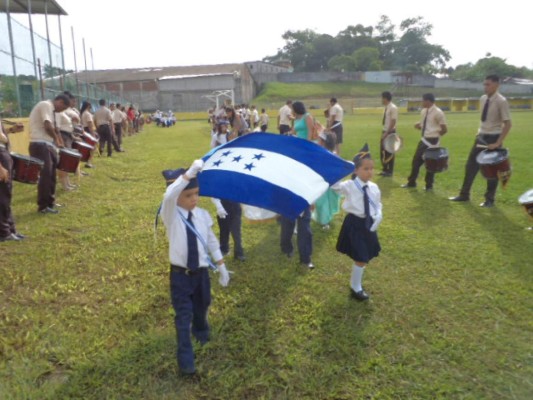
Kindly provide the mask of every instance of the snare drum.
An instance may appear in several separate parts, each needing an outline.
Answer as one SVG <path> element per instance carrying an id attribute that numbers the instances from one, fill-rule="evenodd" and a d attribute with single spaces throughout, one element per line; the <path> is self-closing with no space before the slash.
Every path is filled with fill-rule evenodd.
<path id="1" fill-rule="evenodd" d="M 519 197 L 519 202 L 524 208 L 528 215 L 533 219 L 533 189 L 530 189 Z"/>
<path id="2" fill-rule="evenodd" d="M 502 149 L 488 150 L 484 150 L 478 154 L 476 160 L 480 166 L 482 175 L 487 179 L 501 179 L 506 182 L 509 178 L 511 173 L 511 168 L 508 149 Z"/>
<path id="3" fill-rule="evenodd" d="M 94 136 L 87 132 L 83 132 L 81 137 L 84 142 L 92 146 L 96 146 L 98 142 L 98 139 L 94 137 Z"/>
<path id="4" fill-rule="evenodd" d="M 87 143 L 78 141 L 74 141 L 72 144 L 72 148 L 78 150 L 81 155 L 81 159 L 79 159 L 83 162 L 88 162 L 91 156 L 91 153 L 93 149 L 94 151 L 94 147 Z"/>
<path id="5" fill-rule="evenodd" d="M 10 153 L 13 160 L 13 171 L 12 175 L 14 180 L 19 182 L 31 184 L 36 184 L 39 179 L 40 172 L 44 165 L 44 162 L 41 160 L 33 157 L 22 155 L 15 153 Z"/>
<path id="6" fill-rule="evenodd" d="M 448 164 L 449 154 L 447 149 L 442 147 L 433 147 L 426 149 L 423 155 L 423 159 L 425 163 L 426 171 L 436 173 L 446 171 L 448 168 Z"/>
<path id="7" fill-rule="evenodd" d="M 59 160 L 57 168 L 62 171 L 69 173 L 76 173 L 81 158 L 81 154 L 77 150 L 62 148 L 59 152 Z"/>

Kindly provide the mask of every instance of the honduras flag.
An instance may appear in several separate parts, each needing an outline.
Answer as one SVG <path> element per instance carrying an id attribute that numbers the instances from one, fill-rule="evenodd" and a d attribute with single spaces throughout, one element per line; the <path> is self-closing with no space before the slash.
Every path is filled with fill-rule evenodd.
<path id="1" fill-rule="evenodd" d="M 200 195 L 233 201 L 270 210 L 295 220 L 302 212 L 312 204 L 333 184 L 353 172 L 353 164 L 342 159 L 316 144 L 309 141 L 293 137 L 264 133 L 252 133 L 241 137 L 214 149 L 203 157 L 204 165 L 202 172 L 198 175 Z"/>

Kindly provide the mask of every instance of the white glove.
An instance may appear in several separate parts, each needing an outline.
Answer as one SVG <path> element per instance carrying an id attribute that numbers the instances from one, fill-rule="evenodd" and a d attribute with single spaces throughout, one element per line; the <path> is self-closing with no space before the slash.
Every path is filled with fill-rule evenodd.
<path id="1" fill-rule="evenodd" d="M 216 208 L 217 214 L 219 218 L 224 219 L 229 215 L 223 206 L 220 200 L 216 198 L 212 198 L 212 201 Z"/>
<path id="2" fill-rule="evenodd" d="M 380 211 L 378 211 L 377 215 L 373 218 L 374 220 L 373 224 L 370 229 L 371 232 L 375 232 L 380 224 L 383 218 L 382 212 Z"/>
<path id="3" fill-rule="evenodd" d="M 191 165 L 185 174 L 185 175 L 188 179 L 192 179 L 196 177 L 203 167 L 204 163 L 202 160 L 195 160 Z"/>
<path id="4" fill-rule="evenodd" d="M 218 266 L 218 271 L 220 275 L 219 278 L 219 284 L 223 287 L 227 287 L 229 283 L 230 279 L 230 277 L 229 273 L 226 268 L 225 264 L 222 264 Z"/>

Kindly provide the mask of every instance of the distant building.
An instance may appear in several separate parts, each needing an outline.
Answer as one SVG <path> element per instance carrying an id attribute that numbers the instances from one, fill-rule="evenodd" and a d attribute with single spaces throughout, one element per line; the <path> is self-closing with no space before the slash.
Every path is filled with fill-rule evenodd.
<path id="1" fill-rule="evenodd" d="M 106 90 L 117 93 L 122 97 L 130 99 L 143 110 L 150 111 L 157 109 L 184 112 L 205 110 L 213 106 L 213 102 L 204 97 L 218 90 L 233 90 L 235 103 L 249 103 L 256 95 L 258 84 L 254 78 L 255 74 L 265 73 L 274 75 L 281 72 L 287 72 L 286 68 L 259 61 L 237 64 L 228 64 L 193 66 L 104 70 L 80 72 L 80 76 L 85 78 Z"/>

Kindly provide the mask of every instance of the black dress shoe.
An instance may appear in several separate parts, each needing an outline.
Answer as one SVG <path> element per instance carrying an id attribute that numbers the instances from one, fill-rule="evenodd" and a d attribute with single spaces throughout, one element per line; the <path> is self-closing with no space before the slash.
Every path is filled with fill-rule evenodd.
<path id="1" fill-rule="evenodd" d="M 48 207 L 38 211 L 41 213 L 44 214 L 58 214 L 59 212 L 59 211 L 49 207 Z"/>
<path id="2" fill-rule="evenodd" d="M 412 185 L 408 183 L 407 184 L 403 184 L 399 187 L 404 188 L 416 188 L 416 184 L 414 185 Z"/>
<path id="3" fill-rule="evenodd" d="M 26 237 L 27 239 L 27 236 L 21 233 L 15 232 L 17 233 L 14 233 L 15 236 L 21 240 L 25 239 Z"/>
<path id="4" fill-rule="evenodd" d="M 358 291 L 356 292 L 355 290 L 351 289 L 351 297 L 357 300 L 361 301 L 365 301 L 369 299 L 369 295 L 364 290 Z"/>
<path id="5" fill-rule="evenodd" d="M 427 187 L 427 185 L 424 189 L 425 192 L 431 192 L 433 191 L 433 187 Z"/>
<path id="6" fill-rule="evenodd" d="M 494 202 L 492 201 L 486 201 L 482 203 L 481 202 L 480 207 L 486 208 L 490 208 L 494 207 Z"/>
<path id="7" fill-rule="evenodd" d="M 469 198 L 465 196 L 461 195 L 453 197 L 449 197 L 450 202 L 451 201 L 458 202 L 465 202 L 469 201 Z"/>
<path id="8" fill-rule="evenodd" d="M 301 265 L 309 269 L 310 270 L 314 269 L 315 267 L 315 265 L 311 262 L 307 263 L 301 263 Z"/>
<path id="9" fill-rule="evenodd" d="M 383 172 L 379 174 L 380 176 L 385 177 L 392 177 L 393 175 L 392 173 L 388 172 Z"/>
<path id="10" fill-rule="evenodd" d="M 246 257 L 243 255 L 237 255 L 239 256 L 235 256 L 234 259 L 238 261 L 242 262 L 246 261 Z"/>
<path id="11" fill-rule="evenodd" d="M 5 237 L 1 237 L 0 239 L 0 242 L 14 241 L 18 241 L 22 240 L 15 235 L 15 234 L 11 234 Z"/>

